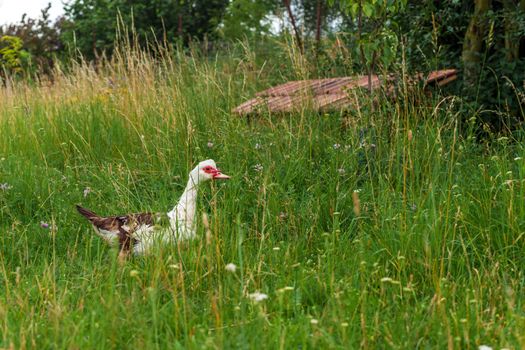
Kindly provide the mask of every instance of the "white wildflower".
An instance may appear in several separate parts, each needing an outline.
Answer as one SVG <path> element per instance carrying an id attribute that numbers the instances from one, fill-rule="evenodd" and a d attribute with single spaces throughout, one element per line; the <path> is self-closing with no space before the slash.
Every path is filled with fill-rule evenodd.
<path id="1" fill-rule="evenodd" d="M 345 170 L 344 168 L 341 168 L 337 169 L 337 170 L 340 175 L 344 175 L 346 171 Z"/>
<path id="2" fill-rule="evenodd" d="M 214 142 L 213 144 L 210 140 L 209 142 L 208 140 L 207 147 L 211 149 L 212 148 L 214 147 Z"/>
<path id="3" fill-rule="evenodd" d="M 253 166 L 253 169 L 257 172 L 263 172 L 261 171 L 265 168 L 260 164 L 257 164 Z"/>
<path id="4" fill-rule="evenodd" d="M 478 348 L 478 350 L 492 350 L 492 347 L 490 346 L 484 345 L 480 345 Z"/>
<path id="5" fill-rule="evenodd" d="M 258 292 L 256 292 L 249 294 L 249 298 L 254 302 L 260 302 L 264 300 L 268 299 L 268 295 L 263 293 L 261 293 L 257 291 Z"/>
<path id="6" fill-rule="evenodd" d="M 228 263 L 225 267 L 225 270 L 229 272 L 234 273 L 236 272 L 237 267 L 236 265 L 232 263 Z"/>
<path id="7" fill-rule="evenodd" d="M 255 144 L 255 149 L 258 150 L 262 148 L 262 145 L 258 143 Z"/>
<path id="8" fill-rule="evenodd" d="M 6 182 L 7 183 L 1 183 L 0 186 L 0 190 L 5 191 L 7 191 L 11 189 L 13 187 L 10 185 Z"/>
<path id="9" fill-rule="evenodd" d="M 336 142 L 333 146 L 333 149 L 337 150 L 338 149 L 342 146 L 341 145 L 337 143 Z"/>
<path id="10" fill-rule="evenodd" d="M 89 193 L 91 193 L 91 189 L 90 187 L 86 187 L 83 191 L 83 194 L 84 198 L 88 196 Z"/>

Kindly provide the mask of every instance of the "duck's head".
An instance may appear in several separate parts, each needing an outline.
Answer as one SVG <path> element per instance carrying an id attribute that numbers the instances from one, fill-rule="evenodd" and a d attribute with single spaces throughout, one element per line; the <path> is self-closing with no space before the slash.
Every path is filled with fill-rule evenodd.
<path id="1" fill-rule="evenodd" d="M 199 184 L 211 180 L 227 179 L 231 178 L 227 175 L 222 173 L 220 169 L 218 169 L 214 160 L 209 159 L 200 162 L 190 173 L 190 177 L 194 184 Z"/>

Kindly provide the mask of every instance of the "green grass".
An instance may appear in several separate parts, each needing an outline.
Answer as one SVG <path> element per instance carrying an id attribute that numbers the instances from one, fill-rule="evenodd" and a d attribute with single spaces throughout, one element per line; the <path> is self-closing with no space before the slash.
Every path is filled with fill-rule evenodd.
<path id="1" fill-rule="evenodd" d="M 371 106 L 364 97 L 354 113 L 318 115 L 307 111 L 290 115 L 243 119 L 229 113 L 232 108 L 261 88 L 292 74 L 278 65 L 293 66 L 289 61 L 263 65 L 249 49 L 245 54 L 208 61 L 192 56 L 165 57 L 157 61 L 131 52 L 94 70 L 81 64 L 67 74 L 56 73 L 53 84 L 43 82 L 39 88 L 18 82 L 0 90 L 0 183 L 9 184 L 0 194 L 0 348 L 149 348 L 303 349 L 308 348 L 437 348 L 476 349 L 480 344 L 512 349 L 525 348 L 524 274 L 525 254 L 524 148 L 522 139 L 494 139 L 490 145 L 476 141 L 467 124 L 461 124 L 453 102 L 427 100 L 417 105 L 407 99 Z M 176 203 L 192 167 L 200 160 L 214 158 L 224 172 L 233 177 L 229 182 L 206 185 L 200 196 L 200 211 L 209 214 L 211 235 L 208 241 L 200 224 L 198 240 L 175 247 L 167 247 L 153 256 L 131 258 L 123 267 L 118 265 L 115 250 L 106 246 L 75 211 L 77 202 L 101 214 L 117 214 L 142 210 L 167 211 Z M 247 296 L 257 290 L 268 295 L 268 299 L 255 304 Z M 229 262 L 239 266 L 235 274 L 224 270 Z"/>

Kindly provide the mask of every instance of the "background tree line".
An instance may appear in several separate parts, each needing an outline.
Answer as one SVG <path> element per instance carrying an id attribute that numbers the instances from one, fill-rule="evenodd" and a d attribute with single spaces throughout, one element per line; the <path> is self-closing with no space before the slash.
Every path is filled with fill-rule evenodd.
<path id="1" fill-rule="evenodd" d="M 411 72 L 453 67 L 462 71 L 462 81 L 455 85 L 458 92 L 476 108 L 485 108 L 508 112 L 520 122 L 524 119 L 522 110 L 525 66 L 525 0 L 425 0 L 206 0 L 72 0 L 65 7 L 65 15 L 54 22 L 49 19 L 48 8 L 42 10 L 41 18 L 33 19 L 24 17 L 17 23 L 0 28 L 0 65 L 4 75 L 49 72 L 57 60 L 66 61 L 80 53 L 84 59 L 95 60 L 102 55 L 112 55 L 117 35 L 134 37 L 132 42 L 144 48 L 155 49 L 156 44 L 188 46 L 192 42 L 208 42 L 207 50 L 217 44 L 246 40 L 258 43 L 257 48 L 274 37 L 290 38 L 296 47 L 316 68 L 313 75 L 366 74 L 394 72 L 402 65 Z"/>

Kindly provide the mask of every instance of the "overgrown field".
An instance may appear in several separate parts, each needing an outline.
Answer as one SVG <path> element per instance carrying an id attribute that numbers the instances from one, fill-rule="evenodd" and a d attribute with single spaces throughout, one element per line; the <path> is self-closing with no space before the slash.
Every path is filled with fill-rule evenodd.
<path id="1" fill-rule="evenodd" d="M 263 64 L 251 50 L 227 58 L 203 59 L 197 55 L 178 55 L 153 58 L 130 52 L 96 68 L 79 64 L 66 73 L 56 72 L 53 81 L 36 84 L 12 83 L 0 90 L 0 348 L 137 349 L 169 348 L 294 349 L 321 348 L 476 349 L 483 344 L 498 348 L 525 348 L 525 224 L 524 149 L 522 136 L 493 137 L 487 143 L 473 137 L 479 115 L 458 114 L 459 98 L 412 99 L 401 94 L 397 101 L 371 104 L 365 96 L 353 112 L 318 115 L 310 112 L 244 119 L 231 114 L 230 110 L 258 90 L 289 77 L 301 77 L 309 68 L 291 56 L 275 64 Z M 121 267 L 116 260 L 117 251 L 107 246 L 74 210 L 77 203 L 103 215 L 142 211 L 169 211 L 186 185 L 187 174 L 197 162 L 212 157 L 231 178 L 229 182 L 206 184 L 200 195 L 199 214 L 208 213 L 211 235 L 207 240 L 202 223 L 199 228 L 200 239 L 164 249 L 151 256 L 132 258 Z M 257 303 L 249 298 L 256 291 L 269 297 Z M 238 266 L 235 272 L 224 269 L 229 262 Z"/>

